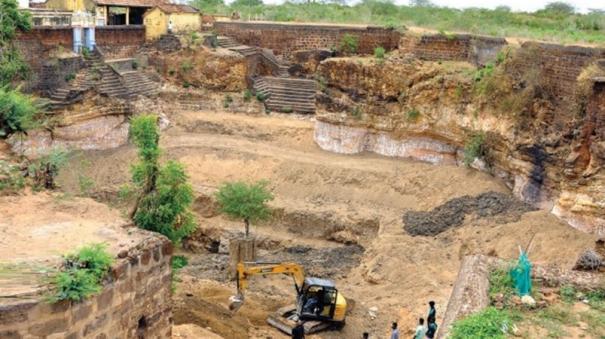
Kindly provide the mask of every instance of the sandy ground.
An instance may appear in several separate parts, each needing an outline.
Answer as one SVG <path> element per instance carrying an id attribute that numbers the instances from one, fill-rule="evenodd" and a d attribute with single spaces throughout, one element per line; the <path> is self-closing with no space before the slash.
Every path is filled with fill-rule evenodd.
<path id="1" fill-rule="evenodd" d="M 35 294 L 39 288 L 44 288 L 44 273 L 57 267 L 62 261 L 62 256 L 73 252 L 80 247 L 93 243 L 104 243 L 111 254 L 134 247 L 150 235 L 143 232 L 130 232 L 123 227 L 128 222 L 120 216 L 119 211 L 88 198 L 77 198 L 58 193 L 37 193 L 27 192 L 22 195 L 6 196 L 0 197 L 0 280 L 0 296 L 6 298 L 10 296 Z"/>
<path id="2" fill-rule="evenodd" d="M 312 140 L 314 122 L 310 119 L 283 115 L 259 116 L 206 112 L 169 114 L 172 125 L 161 137 L 165 157 L 183 161 L 195 188 L 213 188 L 227 180 L 252 180 L 267 179 L 276 198 L 271 206 L 289 211 L 301 211 L 343 220 L 373 219 L 380 224 L 373 238 L 362 242 L 365 252 L 358 266 L 338 276 L 335 281 L 343 294 L 355 304 L 342 331 L 320 333 L 317 338 L 358 338 L 366 330 L 376 337 L 386 336 L 391 321 L 399 319 L 404 332 L 413 327 L 417 317 L 424 315 L 427 300 L 436 300 L 439 320 L 445 308 L 462 257 L 467 254 L 482 253 L 513 259 L 518 255 L 518 245 L 524 245 L 535 234 L 530 258 L 538 263 L 555 262 L 569 267 L 583 249 L 593 246 L 594 237 L 576 231 L 545 211 L 526 212 L 516 219 L 467 215 L 462 226 L 430 237 L 408 235 L 403 228 L 402 214 L 406 211 L 429 211 L 453 198 L 487 192 L 509 192 L 504 185 L 487 174 L 460 167 L 438 166 L 408 160 L 388 158 L 367 154 L 348 156 L 329 153 L 319 149 Z M 286 278 L 262 279 L 251 287 L 247 303 L 236 316 L 226 312 L 227 297 L 234 292 L 234 284 L 203 278 L 204 272 L 190 273 L 185 270 L 175 297 L 175 324 L 194 323 L 227 338 L 277 338 L 284 337 L 264 324 L 266 313 L 293 300 L 293 291 Z M 95 190 L 109 197 L 129 179 L 128 168 L 136 156 L 131 146 L 114 150 L 84 153 L 74 159 L 58 180 L 66 191 L 78 192 L 78 177 L 83 175 L 95 180 Z M 305 236 L 305 230 L 298 230 L 295 234 L 283 229 L 273 230 L 280 225 L 254 226 L 254 232 L 293 245 L 297 243 L 320 247 L 330 245 Z M 199 217 L 201 227 L 236 228 L 240 224 L 218 217 L 207 219 Z M 377 308 L 376 317 L 370 317 L 368 309 Z M 205 254 L 186 254 L 204 260 Z M 327 260 L 324 265 L 335 265 Z"/>

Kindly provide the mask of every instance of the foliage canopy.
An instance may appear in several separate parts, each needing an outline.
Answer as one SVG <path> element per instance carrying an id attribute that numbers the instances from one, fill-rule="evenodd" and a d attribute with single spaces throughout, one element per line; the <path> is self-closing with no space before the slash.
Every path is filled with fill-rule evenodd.
<path id="1" fill-rule="evenodd" d="M 249 224 L 268 219 L 271 214 L 269 207 L 267 206 L 267 202 L 273 200 L 273 196 L 267 188 L 268 181 L 259 181 L 255 183 L 247 183 L 238 181 L 236 182 L 229 182 L 222 185 L 216 194 L 216 199 L 222 212 L 234 218 L 244 219 L 246 236 L 249 236 Z"/>

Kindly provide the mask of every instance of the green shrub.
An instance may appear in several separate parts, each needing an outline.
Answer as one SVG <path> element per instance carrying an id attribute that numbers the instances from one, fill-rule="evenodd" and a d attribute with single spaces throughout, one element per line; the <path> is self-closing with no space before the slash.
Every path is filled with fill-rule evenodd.
<path id="1" fill-rule="evenodd" d="M 38 109 L 35 104 L 33 98 L 18 91 L 7 87 L 2 87 L 0 90 L 0 137 L 6 136 L 9 134 L 17 132 L 23 132 L 36 127 L 39 125 L 36 120 L 36 116 Z"/>
<path id="2" fill-rule="evenodd" d="M 76 74 L 72 72 L 70 73 L 66 75 L 65 75 L 64 79 L 66 82 L 70 82 L 75 79 L 76 75 Z"/>
<path id="3" fill-rule="evenodd" d="M 247 89 L 243 92 L 243 99 L 245 102 L 249 102 L 251 100 L 253 95 L 251 90 Z"/>
<path id="4" fill-rule="evenodd" d="M 420 117 L 420 113 L 416 108 L 412 108 L 406 112 L 406 119 L 411 122 L 415 122 Z"/>
<path id="5" fill-rule="evenodd" d="M 94 186 L 95 186 L 95 183 L 93 179 L 87 176 L 80 174 L 78 177 L 78 182 L 80 194 L 86 196 L 90 195 Z"/>
<path id="6" fill-rule="evenodd" d="M 243 219 L 245 226 L 245 231 L 246 237 L 248 237 L 250 223 L 265 220 L 269 218 L 271 214 L 267 202 L 273 200 L 273 196 L 267 187 L 268 182 L 264 181 L 259 181 L 255 183 L 247 183 L 239 181 L 226 183 L 220 186 L 215 196 L 222 212 L 233 218 Z"/>
<path id="7" fill-rule="evenodd" d="M 293 108 L 290 106 L 284 106 L 282 110 L 285 113 L 291 113 L 293 112 Z"/>
<path id="8" fill-rule="evenodd" d="M 496 269 L 490 273 L 489 278 L 489 292 L 490 298 L 494 298 L 496 295 L 501 294 L 504 296 L 503 300 L 506 305 L 510 298 L 516 294 L 514 284 L 514 282 L 510 273 L 510 269 Z"/>
<path id="9" fill-rule="evenodd" d="M 228 94 L 224 96 L 223 103 L 223 107 L 228 109 L 233 102 L 233 97 L 232 99 L 231 95 Z"/>
<path id="10" fill-rule="evenodd" d="M 55 289 L 48 299 L 52 303 L 64 300 L 80 301 L 99 292 L 102 288 L 101 282 L 113 262 L 113 258 L 106 250 L 106 246 L 102 244 L 93 244 L 82 248 L 76 253 L 66 256 L 64 264 L 64 270 L 56 275 L 54 279 L 54 285 Z"/>
<path id="11" fill-rule="evenodd" d="M 257 92 L 256 95 L 256 99 L 260 102 L 264 102 L 266 99 L 267 98 L 265 94 L 261 92 Z"/>
<path id="12" fill-rule="evenodd" d="M 25 180 L 23 175 L 19 167 L 8 162 L 0 160 L 0 192 L 4 192 L 13 193 L 18 191 L 25 187 Z"/>
<path id="13" fill-rule="evenodd" d="M 180 280 L 178 276 L 179 271 L 183 268 L 188 265 L 188 261 L 186 257 L 179 255 L 174 255 L 171 260 L 171 265 L 172 269 L 171 276 L 172 280 L 172 284 L 171 288 L 173 292 L 176 290 L 176 284 L 181 281 Z"/>
<path id="14" fill-rule="evenodd" d="M 488 307 L 482 311 L 457 321 L 453 325 L 450 338 L 455 339 L 466 339 L 470 338 L 477 339 L 504 339 L 509 331 L 513 324 L 511 316 L 508 312 L 498 310 L 493 307 Z"/>
<path id="15" fill-rule="evenodd" d="M 357 52 L 358 46 L 358 38 L 354 36 L 349 34 L 345 34 L 342 38 L 340 42 L 339 50 L 344 53 L 350 54 L 354 54 Z"/>
<path id="16" fill-rule="evenodd" d="M 132 63 L 132 68 L 136 70 L 137 69 L 139 68 L 139 62 L 137 60 L 133 60 Z"/>
<path id="17" fill-rule="evenodd" d="M 374 49 L 374 55 L 377 59 L 381 60 L 384 59 L 385 55 L 385 49 L 383 47 L 379 46 Z"/>
<path id="18" fill-rule="evenodd" d="M 477 133 L 470 137 L 466 142 L 464 146 L 464 156 L 463 161 L 466 166 L 470 166 L 476 158 L 481 157 L 485 155 L 485 133 Z"/>
<path id="19" fill-rule="evenodd" d="M 69 161 L 69 151 L 61 148 L 53 148 L 49 154 L 38 159 L 28 165 L 28 175 L 34 180 L 34 189 L 52 189 L 56 188 L 55 179 L 61 168 Z"/>

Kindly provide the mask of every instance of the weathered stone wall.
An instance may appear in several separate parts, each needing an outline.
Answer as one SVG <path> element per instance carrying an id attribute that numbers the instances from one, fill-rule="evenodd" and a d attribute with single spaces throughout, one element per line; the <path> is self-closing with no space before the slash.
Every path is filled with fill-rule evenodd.
<path id="1" fill-rule="evenodd" d="M 171 269 L 172 243 L 164 237 L 155 236 L 127 253 L 118 254 L 119 258 L 105 282 L 104 287 L 101 293 L 82 302 L 60 302 L 52 305 L 42 300 L 32 300 L 20 299 L 10 302 L 3 302 L 0 306 L 0 338 L 8 339 L 27 338 L 94 338 L 98 339 L 109 338 L 170 338 L 172 321 L 171 294 Z"/>
<path id="2" fill-rule="evenodd" d="M 114 59 L 132 57 L 135 53 L 145 42 L 145 27 L 141 25 L 132 25 L 130 26 L 109 26 L 97 27 L 95 34 L 97 47 L 98 45 L 106 59 Z"/>
<path id="3" fill-rule="evenodd" d="M 66 80 L 68 76 L 72 75 L 74 76 L 80 69 L 84 67 L 84 60 L 79 56 L 73 56 L 71 57 L 59 58 L 46 61 L 42 67 L 39 74 L 38 73 L 36 83 L 32 83 L 35 89 L 46 91 L 60 87 L 67 82 Z"/>
<path id="4" fill-rule="evenodd" d="M 487 37 L 464 34 L 455 34 L 449 35 L 437 34 L 435 35 L 424 35 L 420 36 L 406 35 L 399 41 L 399 48 L 402 53 L 407 53 L 412 55 L 419 59 L 431 61 L 467 61 L 477 65 L 484 65 L 488 62 L 495 59 L 497 54 L 503 46 L 507 44 L 506 40 L 502 38 Z"/>
<path id="5" fill-rule="evenodd" d="M 277 54 L 290 55 L 293 51 L 304 50 L 338 48 L 344 35 L 348 34 L 356 37 L 359 43 L 358 52 L 362 54 L 371 54 L 376 47 L 381 46 L 388 51 L 396 48 L 401 35 L 396 30 L 372 26 L 348 26 L 328 25 L 294 24 L 271 22 L 260 22 L 218 21 L 214 23 L 214 30 L 219 34 L 231 37 L 243 44 L 271 49 Z"/>

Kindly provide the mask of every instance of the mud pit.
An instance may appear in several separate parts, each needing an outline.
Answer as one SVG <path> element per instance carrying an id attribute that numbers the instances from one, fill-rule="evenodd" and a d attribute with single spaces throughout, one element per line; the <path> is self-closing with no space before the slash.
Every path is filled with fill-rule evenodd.
<path id="1" fill-rule="evenodd" d="M 576 231 L 545 211 L 530 211 L 513 218 L 464 218 L 461 225 L 432 236 L 411 236 L 402 227 L 402 210 L 421 212 L 431 211 L 453 199 L 465 196 L 473 197 L 488 192 L 509 193 L 505 186 L 485 173 L 453 166 L 442 166 L 365 154 L 346 156 L 321 151 L 313 142 L 313 121 L 295 116 L 258 116 L 208 112 L 183 113 L 175 112 L 168 116 L 173 124 L 161 135 L 165 158 L 177 159 L 185 164 L 196 191 L 207 194 L 225 180 L 269 180 L 276 198 L 270 206 L 284 216 L 266 224 L 252 226 L 253 234 L 279 247 L 265 246 L 263 255 L 272 255 L 274 259 L 304 261 L 311 252 L 310 273 L 331 275 L 344 295 L 356 302 L 343 331 L 319 333 L 318 338 L 357 338 L 365 330 L 377 337 L 386 336 L 390 322 L 399 318 L 403 333 L 413 328 L 417 317 L 424 315 L 427 299 L 436 300 L 440 322 L 463 255 L 475 253 L 490 254 L 505 258 L 516 258 L 518 245 L 526 243 L 531 234 L 536 234 L 532 247 L 532 259 L 537 263 L 554 262 L 571 267 L 580 252 L 593 245 L 593 237 Z M 220 279 L 221 253 L 211 253 L 203 248 L 197 253 L 186 252 L 192 264 L 181 272 L 183 282 L 178 285 L 175 296 L 175 324 L 194 323 L 226 338 L 283 338 L 281 334 L 266 325 L 264 320 L 267 314 L 293 301 L 292 280 L 286 277 L 259 278 L 252 283 L 244 307 L 233 317 L 227 313 L 227 299 L 235 290 L 235 284 Z M 136 154 L 131 145 L 114 150 L 88 151 L 73 159 L 58 181 L 65 191 L 77 193 L 79 175 L 90 177 L 95 183 L 95 194 L 115 204 L 119 186 L 129 181 L 128 169 Z M 199 208 L 199 227 L 216 229 L 230 233 L 244 231 L 241 222 L 227 219 Z M 365 250 L 348 266 L 330 258 L 336 253 L 343 259 L 352 255 L 336 251 L 345 247 L 348 238 L 355 239 Z M 340 232 L 348 232 L 352 235 L 339 240 L 328 236 Z M 368 309 L 376 307 L 376 318 L 369 316 Z M 332 232 L 321 232 L 322 227 L 333 227 Z M 287 248 L 305 249 L 298 252 Z"/>

